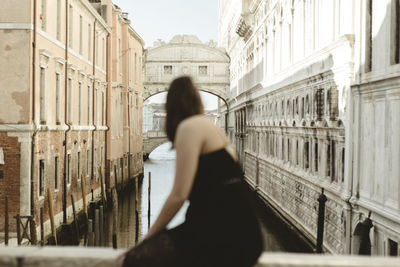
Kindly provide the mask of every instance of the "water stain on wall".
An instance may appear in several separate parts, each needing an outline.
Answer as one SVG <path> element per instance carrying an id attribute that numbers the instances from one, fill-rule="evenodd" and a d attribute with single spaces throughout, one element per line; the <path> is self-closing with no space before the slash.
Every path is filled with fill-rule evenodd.
<path id="1" fill-rule="evenodd" d="M 30 112 L 29 106 L 30 108 L 29 101 L 29 92 L 13 92 L 12 95 L 12 97 L 17 105 L 20 107 L 19 112 L 19 118 L 18 123 L 28 123 L 29 121 L 29 110 Z"/>

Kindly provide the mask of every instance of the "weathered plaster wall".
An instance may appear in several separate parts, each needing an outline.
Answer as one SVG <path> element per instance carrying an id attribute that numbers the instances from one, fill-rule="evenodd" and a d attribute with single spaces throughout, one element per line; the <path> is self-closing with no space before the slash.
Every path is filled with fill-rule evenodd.
<path id="1" fill-rule="evenodd" d="M 30 56 L 31 50 L 31 39 L 30 30 L 20 30 L 0 29 L 0 108 L 0 123 L 21 124 L 25 124 L 29 122 L 30 109 L 31 105 L 30 90 L 31 86 L 30 82 L 31 72 L 30 74 L 31 66 Z"/>

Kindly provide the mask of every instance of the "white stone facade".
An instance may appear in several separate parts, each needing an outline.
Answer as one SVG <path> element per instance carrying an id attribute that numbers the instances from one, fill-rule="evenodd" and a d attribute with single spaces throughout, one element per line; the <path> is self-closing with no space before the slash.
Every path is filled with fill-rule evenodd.
<path id="1" fill-rule="evenodd" d="M 186 75 L 191 76 L 198 89 L 216 95 L 225 101 L 228 97 L 226 93 L 229 86 L 229 59 L 224 49 L 216 48 L 216 44 L 212 41 L 203 44 L 196 36 L 190 35 L 176 35 L 168 44 L 161 41 L 156 42 L 154 47 L 147 49 L 144 56 L 145 63 L 144 70 L 144 92 L 143 96 L 144 100 L 156 94 L 167 91 L 170 83 L 174 78 Z"/>
<path id="2" fill-rule="evenodd" d="M 258 191 L 269 202 L 312 241 L 316 240 L 317 224 L 318 197 L 323 187 L 328 198 L 325 218 L 324 249 L 333 253 L 358 253 L 359 240 L 357 226 L 371 210 L 374 227 L 371 232 L 372 254 L 386 255 L 399 252 L 397 244 L 400 240 L 399 198 L 400 164 L 400 122 L 398 118 L 400 114 L 399 55 L 398 24 L 399 20 L 398 1 L 340 0 L 323 1 L 319 0 L 219 0 L 219 46 L 225 47 L 231 59 L 230 72 L 229 111 L 222 105 L 221 112 L 229 117 L 229 134 L 239 153 L 247 179 Z M 367 12 L 372 10 L 371 21 Z"/>

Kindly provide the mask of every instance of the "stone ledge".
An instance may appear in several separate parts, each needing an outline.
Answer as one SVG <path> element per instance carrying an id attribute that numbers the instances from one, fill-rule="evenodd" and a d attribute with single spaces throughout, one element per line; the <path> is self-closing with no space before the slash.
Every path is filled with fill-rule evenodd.
<path id="1" fill-rule="evenodd" d="M 374 267 L 391 267 L 400 266 L 400 257 L 386 257 L 378 256 L 374 257 L 368 256 L 334 255 L 328 254 L 319 255 L 315 254 L 306 254 L 284 253 L 263 253 L 259 260 L 257 267 L 285 267 L 305 267 L 309 266 L 340 267 L 361 267 L 365 266 Z"/>
<path id="2" fill-rule="evenodd" d="M 0 266 L 9 267 L 33 267 L 50 266 L 101 267 L 109 267 L 116 266 L 117 260 L 125 251 L 124 249 L 115 250 L 110 248 L 93 248 L 71 247 L 51 247 L 4 247 L 0 248 Z M 364 266 L 375 267 L 396 267 L 400 266 L 400 257 L 374 257 L 364 256 L 332 255 L 301 254 L 287 253 L 274 253 L 264 252 L 260 258 L 257 267 L 297 267 L 316 266 L 339 267 L 360 267 Z"/>
<path id="3" fill-rule="evenodd" d="M 52 266 L 57 267 L 57 266 L 96 267 L 108 267 L 115 266 L 117 259 L 125 250 L 116 250 L 108 248 L 93 248 L 71 247 L 49 247 L 36 247 L 0 248 L 0 266 L 9 267 L 29 267 Z"/>

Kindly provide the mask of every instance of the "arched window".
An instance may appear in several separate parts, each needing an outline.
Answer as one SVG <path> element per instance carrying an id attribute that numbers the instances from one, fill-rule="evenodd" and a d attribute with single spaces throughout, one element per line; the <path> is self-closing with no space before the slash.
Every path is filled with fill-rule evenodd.
<path id="1" fill-rule="evenodd" d="M 305 113 L 308 114 L 309 114 L 309 95 L 306 96 L 305 105 Z"/>

